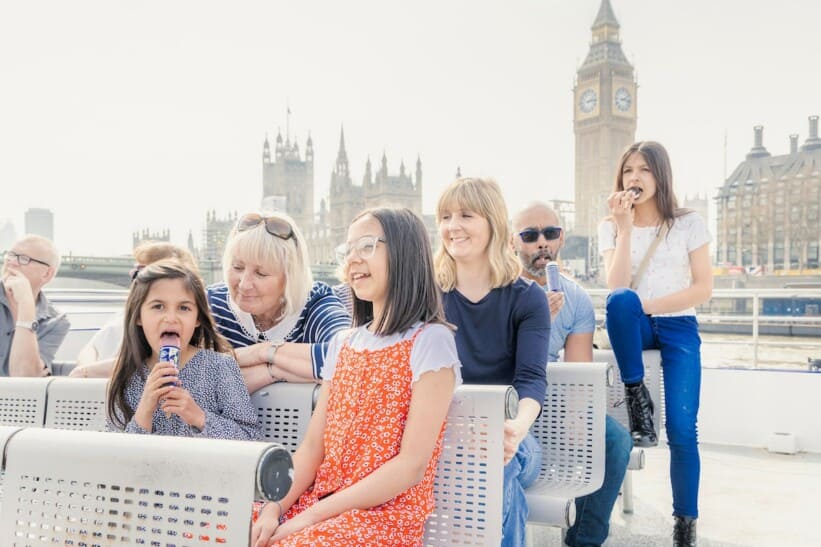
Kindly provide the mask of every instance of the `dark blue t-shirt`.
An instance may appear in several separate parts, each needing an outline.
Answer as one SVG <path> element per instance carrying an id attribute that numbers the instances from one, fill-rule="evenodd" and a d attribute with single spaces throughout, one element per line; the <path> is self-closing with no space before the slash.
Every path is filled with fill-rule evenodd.
<path id="1" fill-rule="evenodd" d="M 520 398 L 532 398 L 541 405 L 544 400 L 547 386 L 546 375 L 550 329 L 550 314 L 544 292 L 538 285 L 522 278 L 507 286 L 494 289 L 478 302 L 473 303 L 456 290 L 442 293 L 447 321 L 458 327 L 455 336 L 464 384 L 510 384 L 515 387 Z"/>

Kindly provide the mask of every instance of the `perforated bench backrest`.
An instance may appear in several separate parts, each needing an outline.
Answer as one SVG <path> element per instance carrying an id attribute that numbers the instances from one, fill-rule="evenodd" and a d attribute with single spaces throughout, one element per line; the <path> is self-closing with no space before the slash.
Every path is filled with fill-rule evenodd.
<path id="1" fill-rule="evenodd" d="M 449 411 L 441 456 L 438 465 L 434 487 L 435 509 L 426 523 L 425 546 L 454 545 L 499 545 L 501 541 L 503 464 L 503 432 L 507 386 L 471 386 L 459 386 L 454 396 Z"/>
<path id="2" fill-rule="evenodd" d="M 28 427 L 43 427 L 46 413 L 47 389 L 53 378 L 30 378 L 4 377 L 0 380 L 0 425 Z"/>
<path id="3" fill-rule="evenodd" d="M 21 429 L 20 427 L 10 426 L 0 426 L 0 461 L 4 461 L 5 453 L 5 449 L 7 442 L 12 435 Z M 2 506 L 3 487 L 5 471 L 0 468 L 0 506 Z"/>
<path id="4" fill-rule="evenodd" d="M 105 431 L 106 417 L 105 407 L 107 379 L 96 379 L 55 378 L 48 386 L 48 397 L 45 427 L 49 428 L 94 431 Z"/>
<path id="5" fill-rule="evenodd" d="M 316 384 L 300 384 L 283 382 L 264 387 L 252 394 L 251 401 L 257 411 L 258 421 L 263 427 L 263 440 L 279 443 L 293 453 L 305 435 L 313 408 L 313 394 Z"/>
<path id="6" fill-rule="evenodd" d="M 596 350 L 594 352 L 594 360 L 611 364 L 615 370 L 613 385 L 608 388 L 607 407 L 607 413 L 618 421 L 629 430 L 629 421 L 625 402 L 624 385 L 621 379 L 616 359 L 612 350 Z M 642 353 L 645 370 L 644 382 L 649 391 L 654 404 L 654 427 L 658 435 L 663 415 L 663 396 L 660 352 L 656 350 L 646 350 Z"/>
<path id="7" fill-rule="evenodd" d="M 541 444 L 543 453 L 539 478 L 536 484 L 528 490 L 528 495 L 540 493 L 571 498 L 593 492 L 601 487 L 604 471 L 604 438 L 607 365 L 603 363 L 552 363 L 548 364 L 548 388 L 542 413 L 532 427 L 532 431 Z"/>
<path id="8" fill-rule="evenodd" d="M 18 432 L 8 441 L 4 495 L 0 509 L 0 546 L 41 544 L 121 546 L 248 545 L 251 517 L 251 501 L 255 493 L 256 469 L 261 457 L 271 446 L 265 443 L 29 428 Z"/>

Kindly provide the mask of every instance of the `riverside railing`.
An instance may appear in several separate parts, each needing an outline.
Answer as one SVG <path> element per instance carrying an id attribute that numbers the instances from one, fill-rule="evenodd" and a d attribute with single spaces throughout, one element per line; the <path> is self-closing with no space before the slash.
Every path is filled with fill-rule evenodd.
<path id="1" fill-rule="evenodd" d="M 761 335 L 766 334 L 793 336 L 789 343 L 791 347 L 818 350 L 821 356 L 821 289 L 809 288 L 789 288 L 785 289 L 714 289 L 711 300 L 697 308 L 698 318 L 702 332 L 723 332 L 750 336 L 751 340 L 740 340 L 703 338 L 703 343 L 739 346 L 752 346 L 752 369 L 759 366 L 759 349 L 765 347 L 779 347 L 784 345 L 783 341 L 762 340 Z M 606 297 L 609 291 L 605 289 L 587 289 L 594 302 L 598 321 L 603 320 Z"/>
<path id="2" fill-rule="evenodd" d="M 752 369 L 759 366 L 759 348 L 784 346 L 784 341 L 761 340 L 762 334 L 781 334 L 793 336 L 789 343 L 791 347 L 818 350 L 817 355 L 821 356 L 821 288 L 789 288 L 785 289 L 715 289 L 709 302 L 698 307 L 698 318 L 703 332 L 725 332 L 751 336 L 743 340 L 703 338 L 704 344 L 720 344 L 736 346 L 752 346 Z M 52 302 L 71 315 L 89 316 L 87 321 L 82 322 L 84 329 L 88 329 L 101 309 L 117 309 L 126 301 L 127 290 L 64 289 L 45 289 Z M 587 289 L 594 302 L 598 321 L 604 318 L 604 305 L 609 291 L 605 289 Z"/>

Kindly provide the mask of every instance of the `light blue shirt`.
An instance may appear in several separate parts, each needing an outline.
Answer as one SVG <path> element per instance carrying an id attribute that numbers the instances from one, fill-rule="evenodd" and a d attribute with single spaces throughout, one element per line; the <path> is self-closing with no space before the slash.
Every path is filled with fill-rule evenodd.
<path id="1" fill-rule="evenodd" d="M 583 288 L 574 281 L 561 274 L 560 282 L 564 296 L 564 303 L 555 320 L 551 322 L 551 327 L 548 357 L 549 362 L 558 361 L 558 354 L 564 347 L 567 338 L 570 334 L 593 333 L 595 329 L 595 313 L 592 301 L 590 297 Z M 547 292 L 547 286 L 542 287 Z"/>

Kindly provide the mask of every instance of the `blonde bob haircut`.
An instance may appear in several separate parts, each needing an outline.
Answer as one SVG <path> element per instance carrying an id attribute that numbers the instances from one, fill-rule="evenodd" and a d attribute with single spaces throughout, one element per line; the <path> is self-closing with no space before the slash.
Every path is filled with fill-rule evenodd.
<path id="1" fill-rule="evenodd" d="M 487 249 L 487 257 L 490 267 L 492 288 L 504 287 L 514 282 L 521 275 L 522 267 L 513 250 L 511 233 L 506 205 L 498 184 L 493 179 L 471 178 L 458 178 L 448 186 L 439 198 L 436 211 L 437 225 L 441 225 L 446 212 L 460 210 L 474 212 L 488 221 L 490 229 L 490 239 Z M 437 282 L 444 291 L 449 291 L 456 287 L 456 262 L 446 249 L 443 241 L 435 255 L 435 266 Z"/>
<path id="2" fill-rule="evenodd" d="M 223 274 L 226 281 L 235 260 L 260 264 L 275 273 L 284 272 L 285 280 L 283 315 L 287 315 L 300 312 L 306 303 L 313 284 L 313 277 L 310 267 L 310 261 L 305 240 L 295 223 L 288 215 L 279 212 L 260 216 L 264 219 L 276 218 L 289 223 L 294 236 L 286 240 L 267 232 L 264 220 L 252 228 L 238 232 L 238 224 L 245 215 L 241 216 L 231 231 L 226 244 L 223 256 Z"/>

